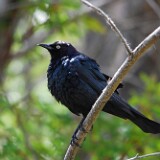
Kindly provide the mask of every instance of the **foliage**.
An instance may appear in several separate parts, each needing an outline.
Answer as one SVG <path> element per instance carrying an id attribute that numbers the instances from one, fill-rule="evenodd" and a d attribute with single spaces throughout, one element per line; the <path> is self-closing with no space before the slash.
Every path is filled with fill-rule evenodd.
<path id="1" fill-rule="evenodd" d="M 38 1 L 40 0 L 28 1 L 23 2 L 23 1 L 16 0 L 13 2 L 6 1 L 6 8 L 1 16 L 0 29 L 1 36 L 0 37 L 0 46 L 3 50 L 0 55 L 0 135 L 0 159 L 6 160 L 43 159 L 49 160 L 50 159 L 62 159 L 63 156 L 70 141 L 70 136 L 76 127 L 77 123 L 73 121 L 72 115 L 64 108 L 59 105 L 50 94 L 47 88 L 46 72 L 49 61 L 49 57 L 48 53 L 43 53 L 43 49 L 36 46 L 37 43 L 44 41 L 53 42 L 58 39 L 66 40 L 70 42 L 78 45 L 79 38 L 84 36 L 85 31 L 89 28 L 94 28 L 89 25 L 95 25 L 94 31 L 100 31 L 102 26 L 96 19 L 88 17 L 78 12 L 81 6 L 79 1 L 69 0 L 52 1 L 48 0 Z M 84 25 L 88 18 L 91 24 Z"/>

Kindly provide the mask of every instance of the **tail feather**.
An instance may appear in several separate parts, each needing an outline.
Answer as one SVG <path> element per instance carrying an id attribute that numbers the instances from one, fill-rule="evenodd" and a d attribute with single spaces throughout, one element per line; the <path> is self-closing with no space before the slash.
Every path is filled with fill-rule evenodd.
<path id="1" fill-rule="evenodd" d="M 132 121 L 134 123 L 145 132 L 147 133 L 151 133 L 156 134 L 160 133 L 160 123 L 154 121 L 149 119 L 135 109 L 133 108 L 128 104 L 121 98 L 115 93 L 114 93 L 107 104 L 106 105 L 103 110 L 105 112 L 107 112 L 113 115 L 117 116 L 121 118 L 128 119 Z"/>

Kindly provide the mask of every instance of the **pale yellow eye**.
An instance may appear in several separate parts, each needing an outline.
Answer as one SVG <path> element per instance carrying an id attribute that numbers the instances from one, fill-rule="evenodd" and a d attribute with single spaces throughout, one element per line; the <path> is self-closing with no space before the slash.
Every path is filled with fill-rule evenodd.
<path id="1" fill-rule="evenodd" d="M 58 45 L 57 44 L 56 49 L 60 49 L 61 47 L 62 46 Z"/>

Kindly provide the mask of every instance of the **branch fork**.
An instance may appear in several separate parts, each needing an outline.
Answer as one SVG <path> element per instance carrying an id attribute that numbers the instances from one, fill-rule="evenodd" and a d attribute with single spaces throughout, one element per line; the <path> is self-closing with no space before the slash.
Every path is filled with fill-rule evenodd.
<path id="1" fill-rule="evenodd" d="M 111 28 L 118 36 L 122 42 L 125 47 L 127 52 L 128 52 L 128 55 L 126 59 L 114 75 L 112 79 L 109 82 L 107 86 L 106 86 L 101 94 L 92 107 L 92 108 L 88 114 L 82 125 L 82 126 L 85 131 L 85 132 L 81 129 L 79 129 L 76 135 L 77 139 L 76 140 L 76 144 L 78 145 L 72 144 L 73 145 L 70 144 L 64 158 L 64 160 L 74 160 L 79 148 L 83 142 L 88 133 L 91 129 L 92 126 L 96 120 L 104 106 L 110 98 L 112 94 L 113 93 L 124 78 L 131 68 L 140 57 L 152 46 L 160 39 L 160 26 L 148 36 L 133 50 L 130 48 L 129 44 L 122 34 L 113 21 L 108 15 L 99 8 L 93 5 L 89 2 L 85 0 L 81 0 L 82 2 L 83 3 L 92 9 L 104 18 L 107 23 Z M 131 160 L 143 158 L 145 156 L 141 156 L 137 155 L 136 156 L 127 160 Z M 156 155 L 160 155 L 159 151 L 158 153 L 157 151 Z M 154 154 L 155 153 L 151 154 L 153 156 Z"/>

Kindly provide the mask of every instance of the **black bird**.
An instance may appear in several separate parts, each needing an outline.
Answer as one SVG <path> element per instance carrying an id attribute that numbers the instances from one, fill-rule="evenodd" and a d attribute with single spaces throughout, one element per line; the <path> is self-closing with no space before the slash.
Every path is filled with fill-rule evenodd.
<path id="1" fill-rule="evenodd" d="M 51 60 L 49 65 L 47 74 L 48 82 L 48 88 L 51 93 L 56 99 L 58 101 L 65 105 L 71 112 L 77 115 L 83 114 L 83 118 L 81 122 L 82 123 L 85 117 L 86 117 L 92 106 L 103 90 L 107 84 L 107 82 L 110 77 L 106 75 L 101 72 L 99 66 L 96 61 L 83 54 L 79 52 L 69 43 L 61 41 L 57 41 L 52 44 L 40 44 L 38 45 L 48 50 L 51 56 Z M 119 96 L 117 90 L 111 95 L 111 97 L 104 107 L 103 111 L 119 117 L 124 119 L 128 119 L 138 126 L 142 131 L 155 134 L 160 133 L 160 124 L 156 122 L 149 119 L 135 109 L 131 107 L 128 103 Z M 123 85 L 120 84 L 118 88 L 119 88 Z"/>

